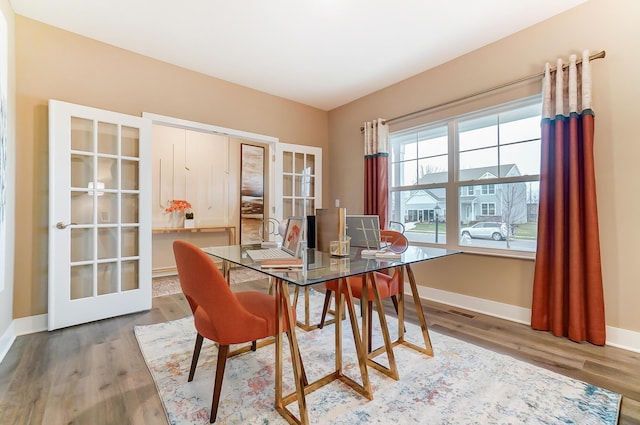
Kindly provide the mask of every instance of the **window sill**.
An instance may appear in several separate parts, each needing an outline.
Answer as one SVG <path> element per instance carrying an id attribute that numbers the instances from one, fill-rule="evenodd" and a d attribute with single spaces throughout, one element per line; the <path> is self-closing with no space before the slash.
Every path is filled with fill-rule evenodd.
<path id="1" fill-rule="evenodd" d="M 441 244 L 410 242 L 411 245 L 416 245 L 460 250 L 463 254 L 487 256 L 526 260 L 535 261 L 536 252 L 519 251 L 497 250 L 488 248 L 474 247 L 463 245 L 458 245 L 452 246 Z"/>

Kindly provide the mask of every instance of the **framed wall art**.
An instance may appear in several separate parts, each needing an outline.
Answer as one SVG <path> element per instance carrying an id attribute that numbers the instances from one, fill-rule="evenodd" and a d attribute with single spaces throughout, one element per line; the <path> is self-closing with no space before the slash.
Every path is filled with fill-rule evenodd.
<path id="1" fill-rule="evenodd" d="M 247 144 L 241 144 L 241 171 L 240 175 L 241 183 L 240 238 L 240 244 L 258 243 L 262 241 L 262 226 L 264 219 L 264 191 L 265 151 L 264 147 Z"/>

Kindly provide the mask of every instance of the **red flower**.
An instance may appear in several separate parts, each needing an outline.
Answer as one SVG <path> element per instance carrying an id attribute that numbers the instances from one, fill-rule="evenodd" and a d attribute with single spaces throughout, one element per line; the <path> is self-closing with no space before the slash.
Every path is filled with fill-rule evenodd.
<path id="1" fill-rule="evenodd" d="M 191 209 L 191 205 L 188 201 L 184 200 L 171 200 L 165 210 L 166 213 L 171 213 L 175 211 L 182 211 L 189 210 Z"/>

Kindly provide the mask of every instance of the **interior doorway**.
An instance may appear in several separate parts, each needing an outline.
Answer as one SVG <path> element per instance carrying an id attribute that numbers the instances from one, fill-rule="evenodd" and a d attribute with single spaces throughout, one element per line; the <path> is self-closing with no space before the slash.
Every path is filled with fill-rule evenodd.
<path id="1" fill-rule="evenodd" d="M 175 275 L 175 263 L 171 247 L 174 239 L 187 240 L 199 246 L 229 245 L 244 242 L 243 230 L 247 230 L 249 226 L 241 224 L 241 176 L 242 172 L 241 153 L 242 145 L 262 147 L 265 159 L 272 158 L 277 138 L 168 117 L 146 113 L 142 115 L 152 121 L 153 191 L 152 207 L 153 211 L 153 277 Z M 170 214 L 165 211 L 170 200 L 187 201 L 194 215 L 193 228 L 186 228 L 180 222 L 176 224 Z M 264 204 L 268 206 L 270 193 L 274 192 L 270 164 L 266 161 L 262 176 L 264 183 Z M 267 217 L 271 210 L 264 209 L 263 214 Z M 259 235 L 257 229 L 252 232 Z"/>

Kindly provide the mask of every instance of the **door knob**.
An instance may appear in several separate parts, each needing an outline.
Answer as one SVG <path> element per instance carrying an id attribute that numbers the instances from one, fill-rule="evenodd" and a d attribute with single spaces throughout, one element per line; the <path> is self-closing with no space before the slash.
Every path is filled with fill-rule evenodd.
<path id="1" fill-rule="evenodd" d="M 77 223 L 72 223 L 66 224 L 63 222 L 59 222 L 56 224 L 56 228 L 59 229 L 64 229 L 68 227 L 70 225 L 77 225 Z"/>

